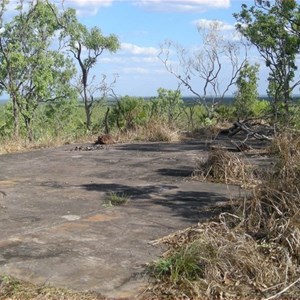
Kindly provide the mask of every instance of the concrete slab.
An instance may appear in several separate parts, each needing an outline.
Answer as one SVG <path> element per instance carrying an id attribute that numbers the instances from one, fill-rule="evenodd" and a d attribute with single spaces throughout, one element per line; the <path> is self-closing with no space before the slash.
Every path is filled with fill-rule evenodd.
<path id="1" fill-rule="evenodd" d="M 0 273 L 11 275 L 39 284 L 45 283 L 80 290 L 93 290 L 109 297 L 135 297 L 148 281 L 142 276 L 145 264 L 162 253 L 162 249 L 149 245 L 149 241 L 156 239 L 194 224 L 210 216 L 210 207 L 240 193 L 239 189 L 218 184 L 196 182 L 189 180 L 197 157 L 207 154 L 205 144 L 201 142 L 186 142 L 182 143 L 123 144 L 106 146 L 95 151 L 74 151 L 74 144 L 56 148 L 0 156 Z M 109 207 L 105 204 L 109 193 L 125 194 L 131 198 L 125 206 Z"/>

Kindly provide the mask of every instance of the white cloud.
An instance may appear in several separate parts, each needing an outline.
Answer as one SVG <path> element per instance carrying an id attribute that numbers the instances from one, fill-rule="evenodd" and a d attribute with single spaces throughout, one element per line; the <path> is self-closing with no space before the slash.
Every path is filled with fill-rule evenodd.
<path id="1" fill-rule="evenodd" d="M 118 64 L 123 64 L 123 65 L 131 63 L 141 63 L 145 64 L 152 65 L 159 63 L 160 65 L 160 62 L 158 58 L 156 57 L 140 57 L 132 56 L 126 57 L 120 56 L 118 57 L 116 56 L 112 57 L 104 57 L 100 59 L 100 63 L 104 63 L 109 64 L 113 63 Z"/>
<path id="2" fill-rule="evenodd" d="M 51 0 L 50 2 L 54 3 L 58 7 L 60 8 L 64 6 L 69 7 L 75 8 L 78 16 L 91 16 L 96 15 L 101 7 L 107 7 L 112 5 L 115 0 Z M 5 7 L 9 13 L 14 15 L 16 12 L 16 8 L 19 4 L 19 0 L 10 0 L 9 4 Z M 28 8 L 29 2 L 25 0 L 24 3 L 24 9 Z M 2 0 L 0 0 L 1 3 Z"/>
<path id="3" fill-rule="evenodd" d="M 151 10 L 162 11 L 171 11 L 192 12 L 197 12 L 204 11 L 210 8 L 228 8 L 230 5 L 230 0 L 141 0 L 139 1 L 134 1 L 134 4 Z"/>
<path id="4" fill-rule="evenodd" d="M 211 20 L 205 19 L 201 19 L 193 22 L 198 28 L 208 29 L 212 29 L 215 28 L 223 31 L 228 30 L 233 30 L 235 29 L 234 25 L 229 24 L 219 20 Z"/>
<path id="5" fill-rule="evenodd" d="M 71 7 L 75 8 L 78 16 L 91 16 L 96 15 L 101 7 L 107 7 L 111 6 L 115 2 L 128 2 L 136 6 L 150 10 L 166 12 L 174 11 L 178 12 L 202 12 L 208 9 L 213 8 L 229 8 L 231 0 L 63 0 L 65 1 L 57 0 L 51 0 L 59 6 L 63 3 L 64 6 Z M 19 0 L 12 0 L 7 7 L 9 11 L 13 11 L 15 7 Z"/>
<path id="6" fill-rule="evenodd" d="M 159 52 L 160 51 L 156 48 L 152 47 L 142 47 L 129 43 L 123 43 L 122 42 L 121 47 L 122 50 L 132 54 L 139 55 L 157 55 Z"/>
<path id="7" fill-rule="evenodd" d="M 113 4 L 113 2 L 128 2 L 136 6 L 150 10 L 159 11 L 166 11 L 195 12 L 201 12 L 205 11 L 210 8 L 228 8 L 230 5 L 230 0 L 130 0 L 132 1 L 126 0 L 65 0 L 64 3 L 68 6 L 75 6 L 75 7 L 80 15 L 89 13 L 90 15 L 97 13 L 100 7 L 107 7 Z"/>
<path id="8" fill-rule="evenodd" d="M 127 68 L 123 68 L 123 72 L 126 74 L 142 74 L 142 75 L 150 73 L 149 72 L 149 70 L 145 68 L 139 67 L 129 67 Z"/>
<path id="9" fill-rule="evenodd" d="M 115 0 L 65 0 L 64 3 L 67 4 L 74 4 L 80 6 L 95 6 L 99 7 L 103 6 L 105 7 L 110 6 L 113 2 Z"/>
<path id="10" fill-rule="evenodd" d="M 65 6 L 70 6 L 76 9 L 76 12 L 78 16 L 92 16 L 96 15 L 101 7 L 108 7 L 112 5 L 115 0 L 66 0 L 63 2 Z M 53 2 L 58 1 L 56 0 Z"/>
<path id="11" fill-rule="evenodd" d="M 152 75 L 154 74 L 159 75 L 164 74 L 168 74 L 164 67 L 158 68 L 159 67 L 154 68 L 150 68 L 140 67 L 136 66 L 138 67 L 126 67 L 122 69 L 120 69 L 120 73 L 133 75 L 135 76 L 142 75 Z"/>

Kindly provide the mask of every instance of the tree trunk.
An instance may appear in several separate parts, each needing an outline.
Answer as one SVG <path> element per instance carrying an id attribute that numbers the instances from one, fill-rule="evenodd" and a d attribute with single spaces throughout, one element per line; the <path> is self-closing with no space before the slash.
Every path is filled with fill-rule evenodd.
<path id="1" fill-rule="evenodd" d="M 13 111 L 13 116 L 14 134 L 14 138 L 19 138 L 20 127 L 19 116 L 19 109 L 17 100 L 17 96 L 16 95 L 12 95 Z"/>
<path id="2" fill-rule="evenodd" d="M 289 84 L 290 83 L 286 82 L 284 88 L 284 101 L 285 117 L 288 122 L 289 120 L 289 106 L 291 97 L 290 96 L 290 89 Z"/>
<path id="3" fill-rule="evenodd" d="M 87 93 L 87 86 L 88 86 L 87 82 L 88 72 L 81 61 L 80 60 L 80 64 L 82 72 L 82 78 L 83 90 L 83 94 L 86 118 L 86 126 L 87 130 L 90 130 L 91 124 L 91 108 L 89 104 L 89 101 Z"/>
<path id="4" fill-rule="evenodd" d="M 33 141 L 33 135 L 32 126 L 32 122 L 31 118 L 25 117 L 24 116 L 25 123 L 27 134 L 28 141 L 31 142 Z"/>
<path id="5" fill-rule="evenodd" d="M 106 112 L 105 115 L 104 121 L 105 129 L 105 134 L 109 134 L 110 131 L 108 122 L 108 118 L 110 110 L 110 107 L 108 107 Z"/>
<path id="6" fill-rule="evenodd" d="M 84 103 L 85 107 L 86 121 L 86 126 L 87 130 L 90 130 L 91 124 L 91 112 L 87 97 L 86 90 L 84 90 Z"/>

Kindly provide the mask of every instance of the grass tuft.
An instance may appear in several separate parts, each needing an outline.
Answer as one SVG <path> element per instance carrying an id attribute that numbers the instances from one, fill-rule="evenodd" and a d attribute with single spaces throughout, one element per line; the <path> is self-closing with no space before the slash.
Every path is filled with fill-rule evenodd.
<path id="1" fill-rule="evenodd" d="M 9 276 L 0 276 L 0 300 L 57 300 L 105 300 L 106 298 L 99 294 L 90 292 L 77 292 L 62 288 L 56 288 L 44 285 L 40 286 L 25 282 Z"/>
<path id="2" fill-rule="evenodd" d="M 285 247 L 271 242 L 260 242 L 246 233 L 244 229 L 240 227 L 228 228 L 224 214 L 219 223 L 209 222 L 191 228 L 183 233 L 174 234 L 156 242 L 171 245 L 181 241 L 179 247 L 170 247 L 164 256 L 149 266 L 149 271 L 153 281 L 153 290 L 160 295 L 161 299 L 183 299 L 184 295 L 190 299 L 262 299 L 276 293 L 298 278 L 299 272 L 296 265 L 292 263 Z M 295 286 L 286 292 L 288 298 L 279 299 L 298 299 L 300 295 L 300 290 Z M 187 239 L 187 243 L 182 243 L 183 236 L 193 236 L 192 240 Z"/>
<path id="3" fill-rule="evenodd" d="M 200 158 L 197 161 L 193 176 L 194 178 L 202 180 L 207 180 L 220 183 L 231 184 L 238 184 L 243 186 L 247 186 L 255 181 L 255 177 L 253 172 L 253 168 L 250 164 L 246 164 L 244 160 L 239 156 L 235 153 L 220 149 L 215 149 L 210 151 L 209 155 L 206 159 Z"/>
<path id="4" fill-rule="evenodd" d="M 128 130 L 123 132 L 119 132 L 117 137 L 118 141 L 125 142 L 139 141 L 154 142 L 172 142 L 179 141 L 181 138 L 179 131 L 171 128 L 165 123 L 161 121 L 154 121 L 154 120 L 144 125 L 137 128 L 133 130 Z"/>
<path id="5" fill-rule="evenodd" d="M 108 194 L 104 205 L 108 207 L 113 206 L 120 206 L 124 205 L 128 203 L 130 199 L 130 197 L 124 193 L 118 193 L 112 192 Z"/>

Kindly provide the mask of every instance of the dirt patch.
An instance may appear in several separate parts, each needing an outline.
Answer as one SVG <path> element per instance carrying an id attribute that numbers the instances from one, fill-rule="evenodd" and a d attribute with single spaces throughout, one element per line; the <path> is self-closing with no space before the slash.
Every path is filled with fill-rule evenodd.
<path id="1" fill-rule="evenodd" d="M 153 246 L 149 242 L 178 230 L 183 229 L 209 217 L 214 213 L 210 208 L 242 193 L 238 187 L 219 184 L 195 182 L 190 177 L 193 172 L 196 158 L 200 155 L 207 156 L 207 148 L 205 142 L 196 141 L 180 143 L 153 143 L 110 145 L 94 151 L 73 152 L 76 146 L 86 150 L 89 145 L 73 145 L 24 153 L 0 155 L 1 176 L 0 181 L 1 196 L 0 201 L 0 252 L 1 274 L 7 274 L 39 284 L 43 283 L 80 290 L 89 290 L 99 292 L 109 297 L 133 297 L 140 293 L 147 285 L 147 278 L 143 275 L 144 265 L 162 253 L 163 249 L 157 246 Z M 127 194 L 131 199 L 125 206 L 105 207 L 105 201 L 109 193 Z"/>

